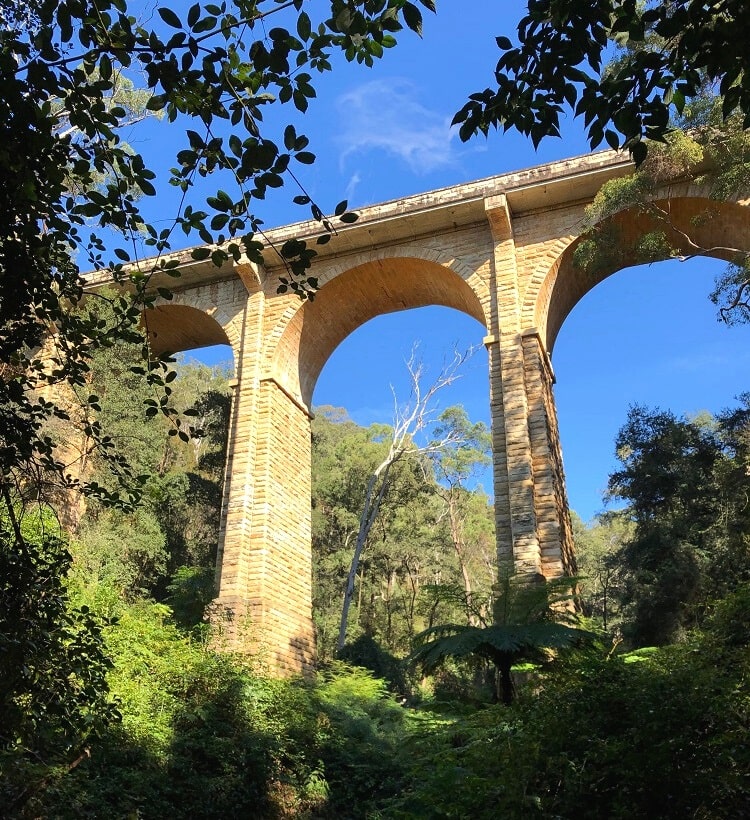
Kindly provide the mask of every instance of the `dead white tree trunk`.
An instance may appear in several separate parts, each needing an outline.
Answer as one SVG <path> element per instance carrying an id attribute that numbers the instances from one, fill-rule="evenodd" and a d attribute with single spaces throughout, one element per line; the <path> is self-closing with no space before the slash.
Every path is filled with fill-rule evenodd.
<path id="1" fill-rule="evenodd" d="M 474 351 L 471 349 L 462 353 L 456 351 L 452 360 L 444 366 L 439 375 L 428 389 L 423 389 L 424 363 L 416 356 L 416 346 L 406 362 L 411 384 L 411 395 L 406 405 L 400 405 L 394 392 L 394 421 L 388 454 L 371 474 L 366 487 L 364 503 L 352 559 L 345 588 L 337 647 L 339 653 L 345 645 L 351 601 L 353 597 L 355 581 L 362 553 L 389 486 L 394 465 L 407 456 L 412 457 L 446 445 L 449 441 L 432 442 L 418 447 L 413 438 L 433 421 L 437 409 L 434 402 L 436 393 L 460 377 L 458 370 Z"/>

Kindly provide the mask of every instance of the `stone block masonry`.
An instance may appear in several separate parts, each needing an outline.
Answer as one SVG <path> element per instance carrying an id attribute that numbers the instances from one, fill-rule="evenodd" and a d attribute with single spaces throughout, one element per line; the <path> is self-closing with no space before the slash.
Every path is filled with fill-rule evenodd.
<path id="1" fill-rule="evenodd" d="M 480 321 L 489 353 L 488 398 L 491 410 L 497 554 L 499 565 L 512 564 L 516 572 L 556 577 L 576 571 L 553 391 L 552 348 L 562 322 L 579 299 L 613 270 L 592 278 L 575 267 L 572 256 L 584 222 L 584 210 L 604 181 L 632 171 L 627 156 L 605 151 L 365 208 L 357 221 L 320 249 L 313 271 L 322 286 L 312 303 L 276 291 L 284 268 L 269 246 L 264 265 L 226 263 L 222 269 L 191 261 L 186 251 L 174 299 L 149 312 L 148 328 L 155 351 L 189 349 L 225 341 L 232 345 L 236 369 L 217 569 L 217 610 L 234 613 L 227 632 L 230 642 L 259 652 L 279 674 L 303 672 L 314 664 L 315 642 L 311 616 L 310 405 L 316 380 L 334 348 L 351 332 L 376 315 L 428 305 L 448 305 Z M 720 203 L 720 218 L 700 223 L 704 247 L 725 245 L 728 231 L 735 247 L 750 248 L 750 222 L 747 201 Z M 664 189 L 674 213 L 692 224 L 706 197 L 693 185 L 671 184 Z M 623 268 L 633 262 L 633 241 L 647 227 L 636 213 L 617 215 L 622 239 L 617 255 Z M 301 223 L 270 231 L 268 239 L 277 248 L 288 238 L 313 239 L 320 229 L 316 223 Z"/>

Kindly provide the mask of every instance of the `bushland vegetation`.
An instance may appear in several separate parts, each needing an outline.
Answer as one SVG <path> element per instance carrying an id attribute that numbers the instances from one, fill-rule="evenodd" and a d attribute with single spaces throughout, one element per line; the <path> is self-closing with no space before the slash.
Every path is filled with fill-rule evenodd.
<path id="1" fill-rule="evenodd" d="M 716 417 L 679 418 L 668 412 L 634 407 L 615 442 L 622 466 L 611 476 L 609 492 L 620 506 L 589 525 L 577 520 L 579 618 L 575 628 L 555 623 L 552 589 L 521 593 L 494 563 L 491 503 L 481 487 L 460 481 L 470 461 L 483 462 L 487 442 L 460 407 L 447 410 L 438 423 L 472 431 L 471 446 L 440 459 L 419 452 L 399 462 L 360 561 L 346 646 L 336 651 L 341 602 L 367 481 L 389 443 L 386 426 L 357 426 L 341 409 L 319 408 L 313 424 L 314 613 L 320 656 L 319 671 L 307 679 L 279 680 L 270 675 L 264 657 L 222 652 L 220 627 L 208 625 L 228 408 L 227 369 L 181 362 L 171 395 L 180 409 L 194 409 L 206 436 L 185 442 L 157 414 L 144 426 L 124 375 L 128 345 L 96 358 L 91 377 L 103 426 L 143 474 L 144 504 L 132 510 L 113 510 L 90 501 L 73 525 L 62 525 L 45 502 L 18 513 L 28 539 L 46 545 L 29 566 L 20 555 L 3 572 L 27 573 L 28 584 L 4 619 L 4 674 L 12 657 L 24 664 L 13 679 L 3 674 L 2 799 L 8 817 L 244 817 L 250 818 L 435 817 L 739 817 L 750 811 L 747 744 L 750 599 L 750 513 L 746 492 L 750 453 L 750 411 L 746 400 Z M 459 636 L 488 634 L 537 636 L 512 657 L 513 698 L 502 698 L 490 654 L 446 649 L 436 663 L 419 665 L 419 650 L 448 623 Z M 48 610 L 32 635 L 23 619 L 43 588 Z M 85 433 L 71 421 L 52 432 L 70 446 Z M 107 484 L 109 464 L 92 460 L 87 478 Z M 549 639 L 556 626 L 571 630 L 571 640 Z"/>

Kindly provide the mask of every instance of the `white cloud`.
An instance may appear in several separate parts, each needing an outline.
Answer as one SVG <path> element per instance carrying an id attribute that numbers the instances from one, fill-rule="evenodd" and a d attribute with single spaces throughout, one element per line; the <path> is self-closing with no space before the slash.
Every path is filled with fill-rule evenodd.
<path id="1" fill-rule="evenodd" d="M 352 201 L 357 187 L 361 181 L 361 177 L 359 172 L 355 171 L 351 177 L 346 187 L 345 194 L 347 201 Z"/>
<path id="2" fill-rule="evenodd" d="M 450 118 L 424 107 L 417 99 L 417 88 L 409 81 L 402 78 L 395 78 L 388 81 L 378 80 L 366 83 L 340 96 L 337 102 L 342 124 L 338 141 L 343 147 L 341 162 L 351 155 L 371 150 L 379 150 L 401 159 L 416 174 L 428 173 L 456 162 L 452 144 L 455 135 L 450 126 Z"/>

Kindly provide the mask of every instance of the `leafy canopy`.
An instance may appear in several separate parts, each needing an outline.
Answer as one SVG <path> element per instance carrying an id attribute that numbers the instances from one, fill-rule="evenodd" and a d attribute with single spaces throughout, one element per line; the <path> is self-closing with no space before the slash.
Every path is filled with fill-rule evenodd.
<path id="1" fill-rule="evenodd" d="M 603 143 L 629 149 L 637 163 L 643 160 L 647 152 L 643 139 L 662 140 L 670 128 L 671 117 L 682 112 L 686 102 L 702 95 L 707 83 L 723 97 L 723 116 L 738 112 L 744 120 L 743 127 L 750 125 L 750 57 L 745 46 L 750 32 L 750 8 L 744 0 L 721 0 L 709 4 L 692 0 L 664 0 L 644 3 L 639 0 L 595 0 L 585 3 L 574 0 L 529 0 L 527 13 L 518 24 L 518 46 L 505 36 L 496 37 L 501 54 L 494 73 L 495 86 L 473 94 L 453 120 L 460 125 L 460 136 L 465 141 L 478 132 L 487 133 L 490 127 L 516 130 L 532 139 L 535 146 L 546 136 L 560 136 L 561 117 L 567 107 L 583 118 L 592 149 Z M 613 46 L 626 50 L 617 63 L 608 63 Z"/>
<path id="2" fill-rule="evenodd" d="M 262 222 L 253 207 L 270 190 L 291 181 L 300 192 L 295 198 L 321 223 L 322 243 L 336 231 L 332 220 L 353 221 L 342 202 L 329 220 L 305 192 L 294 169 L 314 162 L 307 138 L 290 124 L 274 139 L 264 132 L 264 111 L 274 104 L 289 104 L 302 113 L 316 95 L 311 72 L 330 71 L 334 52 L 368 65 L 395 44 L 394 34 L 406 26 L 421 31 L 420 8 L 406 0 L 334 0 L 319 7 L 319 18 L 300 0 L 249 0 L 191 5 L 184 15 L 164 6 L 147 22 L 138 20 L 125 0 L 70 1 L 42 0 L 28 15 L 8 11 L 0 35 L 0 403 L 3 424 L 0 436 L 0 479 L 4 487 L 18 486 L 20 465 L 50 472 L 65 473 L 42 430 L 49 417 L 66 418 L 62 409 L 31 391 L 61 382 L 84 387 L 92 350 L 121 341 L 144 342 L 138 328 L 142 310 L 159 297 L 170 298 L 165 277 L 176 275 L 177 260 L 166 258 L 178 235 L 195 236 L 206 246 L 192 251 L 192 259 L 210 258 L 216 266 L 243 256 L 260 260 Z M 170 181 L 182 196 L 176 213 L 158 227 L 143 216 L 143 202 L 157 195 L 155 172 L 121 139 L 121 127 L 132 122 L 133 105 L 122 105 L 122 89 L 146 85 L 145 109 L 163 116 L 177 146 Z M 79 264 L 99 270 L 131 293 L 111 298 L 115 321 L 104 325 L 94 313 L 72 310 L 84 298 Z M 294 239 L 277 250 L 290 267 L 286 286 L 304 295 L 315 285 L 304 276 L 316 252 Z M 198 179 L 218 176 L 227 181 L 201 204 L 189 199 Z M 148 379 L 156 388 L 166 385 L 166 369 L 149 365 Z M 84 484 L 83 490 L 106 498 L 103 488 Z M 170 413 L 168 401 L 155 404 L 157 412 Z M 93 425 L 87 433 L 100 441 L 101 431 Z M 432 10 L 432 0 L 422 0 L 421 5 Z"/>

